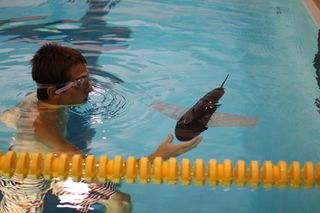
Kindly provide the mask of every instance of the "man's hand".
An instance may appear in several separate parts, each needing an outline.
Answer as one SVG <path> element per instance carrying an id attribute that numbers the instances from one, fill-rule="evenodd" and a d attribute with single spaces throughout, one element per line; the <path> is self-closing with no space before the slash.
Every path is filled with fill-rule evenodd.
<path id="1" fill-rule="evenodd" d="M 155 152 L 149 156 L 148 157 L 150 161 L 153 161 L 155 157 L 162 157 L 164 161 L 165 160 L 169 159 L 171 157 L 176 157 L 182 154 L 191 150 L 197 146 L 200 142 L 202 138 L 203 137 L 198 136 L 186 142 L 185 142 L 178 144 L 172 144 L 173 139 L 173 135 L 171 134 L 169 134 L 166 140 L 162 142 Z"/>

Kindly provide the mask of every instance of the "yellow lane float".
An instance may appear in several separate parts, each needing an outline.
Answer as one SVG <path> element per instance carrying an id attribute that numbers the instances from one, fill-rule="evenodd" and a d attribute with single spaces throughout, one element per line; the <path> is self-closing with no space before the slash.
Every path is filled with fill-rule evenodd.
<path id="1" fill-rule="evenodd" d="M 214 159 L 208 160 L 207 167 L 202 159 L 196 159 L 193 166 L 189 159 L 183 158 L 180 165 L 176 158 L 171 158 L 167 161 L 163 161 L 160 157 L 155 158 L 151 163 L 147 157 L 143 157 L 139 160 L 131 156 L 125 161 L 121 156 L 117 156 L 110 160 L 106 155 L 102 155 L 98 160 L 92 155 L 85 156 L 77 154 L 75 155 L 69 155 L 65 153 L 59 154 L 50 153 L 43 156 L 38 153 L 29 154 L 24 151 L 17 156 L 15 152 L 9 151 L 3 155 L 0 151 L 0 175 L 10 178 L 14 175 L 22 179 L 27 178 L 35 179 L 42 176 L 46 179 L 59 178 L 63 180 L 70 176 L 74 181 L 84 180 L 87 182 L 102 182 L 111 181 L 115 183 L 119 183 L 124 180 L 129 184 L 134 184 L 137 180 L 142 184 L 147 184 L 151 182 L 158 184 L 166 183 L 172 185 L 179 182 L 183 185 L 189 185 L 193 182 L 197 186 L 202 186 L 206 184 L 213 187 L 220 185 L 227 188 L 234 182 L 235 186 L 240 188 L 245 187 L 247 183 L 251 188 L 256 188 L 261 185 L 266 188 L 270 188 L 274 186 L 281 189 L 289 185 L 292 188 L 298 188 L 302 186 L 306 189 L 312 189 L 316 184 L 320 187 L 320 162 L 315 166 L 313 162 L 306 162 L 302 167 L 298 161 L 293 161 L 289 167 L 286 161 L 280 161 L 274 166 L 270 160 L 265 161 L 261 164 L 254 160 L 249 162 L 248 168 L 244 160 L 238 160 L 233 167 L 232 160 L 226 159 L 220 163 Z"/>

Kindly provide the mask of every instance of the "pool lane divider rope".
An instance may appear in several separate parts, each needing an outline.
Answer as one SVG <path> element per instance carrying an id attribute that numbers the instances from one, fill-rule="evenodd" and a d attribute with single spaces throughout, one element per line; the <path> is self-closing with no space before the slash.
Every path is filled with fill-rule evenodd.
<path id="1" fill-rule="evenodd" d="M 132 184 L 138 181 L 142 184 L 147 184 L 152 182 L 156 184 L 166 183 L 172 185 L 179 182 L 183 185 L 189 185 L 193 182 L 197 186 L 202 186 L 206 184 L 213 187 L 219 185 L 227 188 L 231 186 L 233 182 L 239 188 L 244 187 L 248 184 L 252 188 L 256 188 L 261 185 L 266 188 L 270 188 L 274 186 L 281 188 L 287 187 L 288 185 L 292 188 L 298 188 L 302 186 L 306 189 L 311 189 L 316 185 L 320 186 L 320 161 L 315 166 L 313 162 L 307 162 L 302 166 L 298 161 L 293 161 L 289 167 L 286 161 L 280 161 L 274 166 L 270 160 L 264 161 L 261 165 L 255 160 L 250 161 L 248 167 L 244 160 L 238 160 L 234 167 L 231 160 L 227 159 L 220 163 L 214 159 L 208 160 L 207 167 L 202 159 L 196 159 L 193 166 L 188 158 L 181 159 L 180 166 L 176 158 L 171 158 L 167 161 L 163 161 L 161 157 L 156 157 L 152 164 L 146 156 L 138 160 L 133 157 L 128 157 L 126 161 L 120 156 L 116 156 L 111 160 L 105 155 L 101 155 L 98 160 L 92 155 L 85 156 L 81 155 L 56 154 L 50 153 L 43 156 L 39 153 L 30 154 L 23 152 L 18 155 L 13 151 L 9 151 L 3 155 L 0 151 L 0 175 L 10 178 L 14 175 L 22 179 L 25 178 L 37 179 L 43 176 L 46 179 L 59 178 L 64 181 L 69 176 L 75 181 L 85 180 L 87 182 L 99 182 L 103 183 L 109 181 L 116 183 L 123 181 Z"/>

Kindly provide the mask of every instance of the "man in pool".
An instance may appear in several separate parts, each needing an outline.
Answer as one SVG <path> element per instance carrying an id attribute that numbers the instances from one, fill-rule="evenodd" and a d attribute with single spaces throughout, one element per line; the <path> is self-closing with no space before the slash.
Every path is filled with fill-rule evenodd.
<path id="1" fill-rule="evenodd" d="M 32 65 L 32 77 L 37 85 L 37 92 L 28 94 L 25 100 L 15 107 L 5 111 L 0 116 L 0 120 L 8 126 L 16 129 L 16 134 L 10 149 L 18 153 L 25 152 L 40 152 L 43 154 L 50 152 L 67 152 L 71 154 L 82 152 L 77 147 L 67 140 L 65 136 L 66 124 L 68 117 L 66 106 L 71 106 L 83 104 L 87 101 L 89 93 L 93 90 L 86 64 L 86 60 L 80 52 L 71 48 L 62 46 L 55 44 L 46 44 L 38 50 L 31 61 Z M 112 183 L 104 184 L 88 184 L 87 197 L 77 204 L 76 208 L 82 211 L 87 211 L 93 203 L 100 202 L 106 206 L 109 212 L 131 212 L 130 196 L 116 190 L 116 185 Z M 165 141 L 161 143 L 154 153 L 151 154 L 147 157 L 152 161 L 155 157 L 159 156 L 166 160 L 171 157 L 176 157 L 196 147 L 201 142 L 201 137 L 196 137 L 185 143 L 177 144 L 172 144 L 173 137 L 170 133 Z M 10 191 L 2 190 L 4 196 L 0 208 L 5 212 L 10 212 L 8 209 L 12 207 L 25 209 L 20 212 L 26 212 L 25 205 L 23 206 L 26 202 L 22 203 L 9 202 L 16 199 L 9 196 Z M 44 194 L 49 190 L 47 182 L 43 178 L 41 192 L 33 192 L 40 194 L 33 196 L 32 203 L 37 204 L 29 208 L 34 208 L 41 212 Z M 65 186 L 71 183 L 60 182 L 55 184 L 51 184 L 53 188 L 53 193 L 59 196 L 73 191 L 67 191 Z M 5 185 L 12 180 L 4 179 L 0 184 Z"/>

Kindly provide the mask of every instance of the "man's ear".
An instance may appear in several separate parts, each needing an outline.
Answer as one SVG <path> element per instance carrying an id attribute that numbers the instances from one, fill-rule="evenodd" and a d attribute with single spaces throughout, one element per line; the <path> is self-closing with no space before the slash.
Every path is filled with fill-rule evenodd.
<path id="1" fill-rule="evenodd" d="M 48 87 L 47 90 L 47 94 L 49 99 L 51 99 L 55 97 L 57 95 L 55 94 L 56 88 L 52 87 Z"/>

